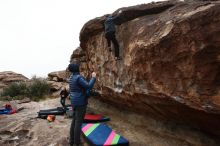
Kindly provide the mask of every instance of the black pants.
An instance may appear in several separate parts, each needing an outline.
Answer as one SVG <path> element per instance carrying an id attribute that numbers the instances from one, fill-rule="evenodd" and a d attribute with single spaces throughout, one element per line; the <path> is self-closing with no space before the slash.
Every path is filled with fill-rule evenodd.
<path id="1" fill-rule="evenodd" d="M 63 98 L 61 97 L 60 101 L 61 105 L 65 108 L 65 98 Z"/>
<path id="2" fill-rule="evenodd" d="M 79 106 L 74 108 L 73 106 L 73 116 L 71 125 L 70 130 L 70 145 L 74 145 L 72 144 L 79 145 L 80 143 L 80 138 L 81 128 L 83 121 L 86 111 L 87 106 L 86 105 L 84 106 Z"/>
<path id="3" fill-rule="evenodd" d="M 117 41 L 115 36 L 115 32 L 109 32 L 105 34 L 106 40 L 107 38 L 108 47 L 111 47 L 111 41 L 113 43 L 115 51 L 115 57 L 119 57 L 119 46 L 118 41 Z"/>

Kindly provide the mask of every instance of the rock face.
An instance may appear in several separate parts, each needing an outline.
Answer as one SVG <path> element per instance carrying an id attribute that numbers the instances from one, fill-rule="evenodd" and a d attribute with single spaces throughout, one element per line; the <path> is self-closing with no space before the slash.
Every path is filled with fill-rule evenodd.
<path id="1" fill-rule="evenodd" d="M 22 81 L 20 82 L 26 81 L 29 79 L 21 74 L 18 74 L 14 72 L 10 71 L 3 71 L 5 72 L 0 72 L 0 89 L 1 89 L 9 85 L 10 83 L 14 82 L 18 82 Z"/>
<path id="2" fill-rule="evenodd" d="M 190 124 L 212 134 L 220 137 L 220 34 L 220 1 L 197 1 L 188 3 L 186 2 L 169 2 L 163 2 L 140 5 L 116 10 L 113 14 L 120 17 L 117 28 L 116 36 L 120 46 L 121 61 L 115 61 L 113 54 L 108 51 L 107 46 L 107 42 L 104 36 L 103 23 L 107 15 L 89 21 L 83 27 L 80 34 L 80 40 L 81 54 L 85 54 L 79 57 L 83 57 L 87 59 L 83 66 L 87 69 L 87 74 L 94 70 L 98 73 L 98 79 L 96 84 L 96 88 L 103 95 L 99 98 L 106 102 L 158 118 L 163 119 Z M 72 60 L 77 58 L 73 53 Z M 119 10 L 123 12 L 118 14 Z"/>
<path id="3" fill-rule="evenodd" d="M 70 63 L 80 63 L 80 72 L 81 72 L 83 76 L 88 77 L 89 77 L 90 74 L 92 70 L 87 69 L 89 68 L 87 61 L 87 59 L 84 49 L 83 51 L 81 47 L 78 47 L 77 49 L 73 51 L 73 53 L 70 58 Z M 70 75 L 72 73 L 68 72 L 66 72 Z"/>

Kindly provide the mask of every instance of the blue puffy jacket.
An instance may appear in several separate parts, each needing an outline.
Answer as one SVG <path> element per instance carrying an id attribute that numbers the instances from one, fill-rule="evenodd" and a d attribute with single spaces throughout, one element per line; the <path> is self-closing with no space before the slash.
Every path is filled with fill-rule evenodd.
<path id="1" fill-rule="evenodd" d="M 84 93 L 88 90 L 92 89 L 92 87 L 93 87 L 96 80 L 96 78 L 95 77 L 91 78 L 89 82 L 87 82 L 85 78 L 78 73 L 72 73 L 72 75 L 70 77 L 69 82 L 70 96 L 71 100 L 71 104 L 74 106 L 78 106 L 87 105 L 88 101 L 87 102 L 87 98 Z"/>

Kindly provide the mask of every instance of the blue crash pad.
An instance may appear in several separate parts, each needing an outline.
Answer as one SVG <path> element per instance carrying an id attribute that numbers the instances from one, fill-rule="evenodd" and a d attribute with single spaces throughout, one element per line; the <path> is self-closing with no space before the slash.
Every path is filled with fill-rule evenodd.
<path id="1" fill-rule="evenodd" d="M 101 123 L 91 124 L 93 123 L 89 123 L 85 124 L 85 122 L 82 126 L 82 130 L 83 134 L 89 143 L 90 145 L 95 146 L 128 146 L 129 144 L 128 140 L 125 139 L 125 138 L 118 134 L 116 132 L 106 125 Z"/>

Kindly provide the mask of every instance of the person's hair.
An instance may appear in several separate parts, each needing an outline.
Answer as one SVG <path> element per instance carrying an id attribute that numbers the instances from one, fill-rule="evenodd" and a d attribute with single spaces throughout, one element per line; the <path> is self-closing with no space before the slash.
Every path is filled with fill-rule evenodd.
<path id="1" fill-rule="evenodd" d="M 68 70 L 73 73 L 75 73 L 79 72 L 79 70 L 80 64 L 76 63 L 72 63 L 68 65 Z"/>

